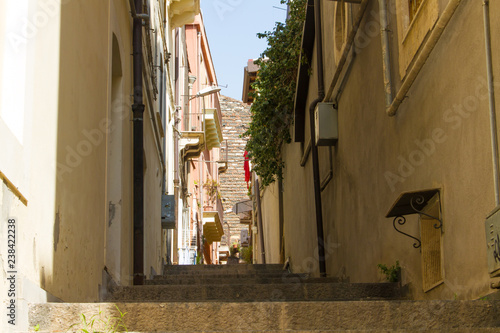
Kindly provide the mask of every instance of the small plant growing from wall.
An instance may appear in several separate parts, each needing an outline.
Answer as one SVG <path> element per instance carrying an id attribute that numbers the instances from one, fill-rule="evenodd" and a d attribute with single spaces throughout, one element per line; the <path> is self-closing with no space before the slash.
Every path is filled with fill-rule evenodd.
<path id="1" fill-rule="evenodd" d="M 115 306 L 119 314 L 119 317 L 112 316 L 107 318 L 100 309 L 98 313 L 88 317 L 84 314 L 80 314 L 80 323 L 76 323 L 72 325 L 68 328 L 68 331 L 75 332 L 93 333 L 102 332 L 108 333 L 123 332 L 127 332 L 128 330 L 124 322 L 124 317 L 126 313 L 121 312 L 116 303 Z"/>
<path id="2" fill-rule="evenodd" d="M 392 282 L 399 282 L 401 279 L 401 268 L 399 264 L 399 261 L 396 261 L 396 264 L 392 266 L 388 267 L 387 265 L 383 264 L 378 264 L 377 266 L 380 270 L 382 274 L 386 276 L 387 281 Z"/>
<path id="3" fill-rule="evenodd" d="M 209 203 L 214 204 L 215 204 L 217 196 L 217 190 L 219 185 L 216 181 L 212 179 L 208 179 L 203 185 L 204 190 L 205 189 L 209 199 Z"/>

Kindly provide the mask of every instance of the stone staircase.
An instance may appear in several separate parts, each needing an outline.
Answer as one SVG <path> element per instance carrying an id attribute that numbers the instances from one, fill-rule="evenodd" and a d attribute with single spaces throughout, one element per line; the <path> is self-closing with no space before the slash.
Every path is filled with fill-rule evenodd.
<path id="1" fill-rule="evenodd" d="M 78 304 L 58 303 L 32 304 L 30 310 L 30 326 L 39 325 L 41 332 L 65 332 L 71 324 L 80 322 L 80 314 L 85 314 L 87 319 L 99 313 L 102 318 L 120 318 L 116 305 L 125 316 L 123 320 L 129 332 L 255 332 L 259 331 L 274 332 L 290 331 L 297 332 L 500 332 L 500 301 L 410 301 L 402 299 L 399 286 L 391 283 L 359 284 L 341 282 L 334 278 L 312 278 L 304 274 L 293 274 L 283 270 L 281 265 L 239 265 L 166 266 L 164 275 L 155 277 L 143 286 L 120 287 L 110 293 L 105 303 L 82 303 Z"/>

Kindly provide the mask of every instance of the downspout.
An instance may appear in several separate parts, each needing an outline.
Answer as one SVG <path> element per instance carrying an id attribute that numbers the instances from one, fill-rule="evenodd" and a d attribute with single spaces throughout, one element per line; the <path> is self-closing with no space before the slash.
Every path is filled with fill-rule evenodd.
<path id="1" fill-rule="evenodd" d="M 309 109 L 310 115 L 310 122 L 311 146 L 313 166 L 313 173 L 316 219 L 318 250 L 319 269 L 321 277 L 326 277 L 325 252 L 324 247 L 323 223 L 320 179 L 319 161 L 318 152 L 318 148 L 315 143 L 315 107 L 325 98 L 323 71 L 323 50 L 321 25 L 321 9 L 320 4 L 321 0 L 314 0 L 315 28 L 317 63 L 318 92 L 318 96 L 311 104 Z"/>
<path id="2" fill-rule="evenodd" d="M 278 181 L 279 203 L 279 234 L 280 240 L 279 238 L 280 258 L 280 263 L 284 264 L 285 260 L 284 247 L 284 206 L 283 185 L 283 179 L 279 179 Z"/>
<path id="3" fill-rule="evenodd" d="M 261 250 L 261 258 L 262 264 L 266 264 L 265 249 L 264 237 L 263 232 L 262 210 L 262 208 L 260 196 L 260 189 L 259 180 L 255 178 L 255 191 L 257 204 L 258 216 L 258 225 L 259 241 L 260 245 L 259 249 Z"/>
<path id="4" fill-rule="evenodd" d="M 133 72 L 134 94 L 134 104 L 132 105 L 133 115 L 133 175 L 134 179 L 133 184 L 133 228 L 134 232 L 133 241 L 133 285 L 144 285 L 144 188 L 143 159 L 144 154 L 143 139 L 143 118 L 145 106 L 143 103 L 143 97 L 142 64 L 143 60 L 142 49 L 142 20 L 139 16 L 141 13 L 143 5 L 142 0 L 135 0 L 135 9 L 132 10 L 138 13 L 133 18 Z"/>
<path id="5" fill-rule="evenodd" d="M 180 197 L 179 186 L 180 182 L 179 177 L 179 135 L 178 125 L 180 121 L 179 113 L 180 107 L 176 105 L 174 116 L 174 131 L 173 135 L 174 143 L 174 181 L 173 179 L 174 185 L 174 219 L 176 222 L 177 231 L 179 228 L 179 221 L 181 217 L 179 217 L 179 201 Z M 177 251 L 177 246 L 173 246 L 172 256 L 175 251 Z M 174 239 L 176 237 L 171 237 Z M 175 241 L 172 242 L 175 243 Z"/>
<path id="6" fill-rule="evenodd" d="M 200 78 L 197 81 L 197 89 L 196 93 L 200 92 L 202 88 L 201 83 L 202 80 L 200 67 L 201 38 L 201 32 L 197 31 L 196 61 L 196 76 Z M 201 110 L 201 106 L 200 102 L 198 98 L 195 99 L 197 108 L 196 112 L 200 115 L 200 111 L 204 113 L 204 110 Z M 204 125 L 204 118 L 203 121 L 201 125 L 202 131 L 205 132 Z M 206 140 L 205 142 L 206 137 L 204 132 L 204 145 L 206 145 Z M 204 104 L 204 97 L 202 97 L 202 101 Z M 199 28 L 198 25 L 197 28 Z"/>
<path id="7" fill-rule="evenodd" d="M 462 0 L 449 0 L 448 4 L 444 10 L 426 42 L 416 60 L 414 65 L 408 73 L 402 85 L 391 104 L 386 111 L 389 116 L 393 116 L 396 115 L 398 109 L 422 68 L 436 45 L 461 1 Z"/>
<path id="8" fill-rule="evenodd" d="M 380 29 L 381 33 L 382 54 L 383 60 L 384 92 L 385 90 L 386 104 L 386 108 L 389 108 L 393 100 L 392 90 L 391 67 L 390 57 L 388 25 L 387 6 L 387 0 L 379 0 Z"/>
<path id="9" fill-rule="evenodd" d="M 489 101 L 490 123 L 493 169 L 494 179 L 495 203 L 496 207 L 500 205 L 499 164 L 498 141 L 497 132 L 496 109 L 494 90 L 492 56 L 491 43 L 490 15 L 489 12 L 489 0 L 483 0 L 483 7 L 484 27 L 485 35 L 486 60 L 487 70 L 488 89 Z"/>

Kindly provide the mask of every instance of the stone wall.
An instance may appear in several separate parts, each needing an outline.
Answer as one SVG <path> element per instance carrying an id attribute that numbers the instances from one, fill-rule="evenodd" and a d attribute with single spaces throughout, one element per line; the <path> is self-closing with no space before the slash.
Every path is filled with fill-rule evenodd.
<path id="1" fill-rule="evenodd" d="M 247 185 L 245 181 L 244 170 L 244 156 L 246 139 L 240 137 L 246 130 L 251 119 L 250 106 L 240 101 L 224 96 L 220 96 L 220 102 L 223 119 L 223 135 L 224 141 L 222 145 L 223 149 L 221 158 L 226 159 L 226 139 L 228 148 L 227 150 L 228 168 L 226 172 L 220 175 L 220 190 L 224 208 L 224 221 L 229 223 L 231 235 L 229 245 L 239 241 L 240 237 L 240 230 L 248 226 L 240 223 L 239 218 L 234 212 L 226 212 L 232 209 L 235 203 L 249 199 L 247 195 Z M 223 235 L 222 244 L 226 243 L 226 237 Z M 227 234 L 227 224 L 224 224 L 224 230 Z"/>

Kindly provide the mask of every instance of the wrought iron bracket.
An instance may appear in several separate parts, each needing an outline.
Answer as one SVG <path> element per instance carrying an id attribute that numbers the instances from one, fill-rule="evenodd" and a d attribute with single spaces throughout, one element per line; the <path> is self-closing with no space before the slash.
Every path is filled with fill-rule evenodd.
<path id="1" fill-rule="evenodd" d="M 400 195 L 387 214 L 386 217 L 394 217 L 393 222 L 393 226 L 396 231 L 416 241 L 413 245 L 414 248 L 421 248 L 421 241 L 420 239 L 402 231 L 397 227 L 404 225 L 406 222 L 404 215 L 419 214 L 420 217 L 424 216 L 437 221 L 434 225 L 434 228 L 442 230 L 443 225 L 443 221 L 441 217 L 440 191 L 438 188 L 414 192 L 407 192 Z M 438 195 L 439 211 L 439 216 L 433 216 L 427 213 L 423 212 L 423 209 L 436 194 Z"/>
<path id="2" fill-rule="evenodd" d="M 415 240 L 416 241 L 413 245 L 414 248 L 420 248 L 421 246 L 421 240 L 416 237 L 410 235 L 398 229 L 397 225 L 395 224 L 404 225 L 406 222 L 406 218 L 403 216 L 396 216 L 393 221 L 393 225 L 395 230 L 400 233 Z"/>
<path id="3" fill-rule="evenodd" d="M 438 229 L 442 229 L 443 222 L 441 218 L 440 217 L 436 217 L 423 212 L 422 210 L 418 209 L 417 210 L 417 205 L 419 206 L 424 205 L 427 203 L 424 197 L 420 194 L 415 194 L 410 200 L 410 204 L 413 209 L 415 213 L 419 214 L 421 216 L 425 216 L 435 220 L 439 222 L 439 223 L 434 224 L 434 228 Z M 439 197 L 439 193 L 438 191 L 438 195 Z"/>

